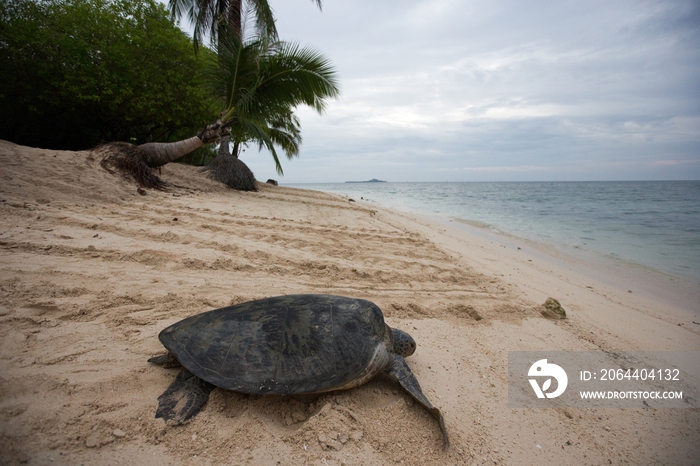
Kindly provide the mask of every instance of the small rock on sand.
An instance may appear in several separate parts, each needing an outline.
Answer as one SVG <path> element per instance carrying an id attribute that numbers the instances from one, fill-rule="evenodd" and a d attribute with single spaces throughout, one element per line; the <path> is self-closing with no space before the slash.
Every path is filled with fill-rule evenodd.
<path id="1" fill-rule="evenodd" d="M 93 433 L 86 439 L 85 445 L 89 448 L 94 448 L 100 445 L 100 438 L 98 433 Z"/>
<path id="2" fill-rule="evenodd" d="M 322 433 L 318 435 L 318 440 L 320 445 L 323 450 L 328 450 L 333 449 L 331 450 L 339 451 L 343 448 L 343 444 L 339 441 L 332 438 Z"/>
<path id="3" fill-rule="evenodd" d="M 553 320 L 561 320 L 566 319 L 566 313 L 564 309 L 561 305 L 558 300 L 550 297 L 546 300 L 544 304 L 540 306 L 540 311 L 542 315 L 546 318 Z"/>

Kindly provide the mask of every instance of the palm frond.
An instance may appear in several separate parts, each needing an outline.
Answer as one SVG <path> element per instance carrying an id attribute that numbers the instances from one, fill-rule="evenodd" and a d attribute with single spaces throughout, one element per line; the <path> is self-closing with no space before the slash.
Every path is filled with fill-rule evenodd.
<path id="1" fill-rule="evenodd" d="M 199 6 L 197 2 L 190 0 L 169 0 L 168 6 L 173 20 L 179 20 L 184 17 L 192 24 L 195 24 L 197 15 L 199 10 Z"/>
<path id="2" fill-rule="evenodd" d="M 269 131 L 269 127 L 263 124 L 261 124 L 252 120 L 243 120 L 242 124 L 250 138 L 258 143 L 260 151 L 263 147 L 269 150 L 275 163 L 277 173 L 283 176 L 283 170 L 275 149 L 274 142 L 270 137 Z"/>
<path id="3" fill-rule="evenodd" d="M 248 5 L 254 13 L 256 20 L 256 30 L 262 35 L 273 38 L 277 38 L 278 36 L 275 23 L 275 18 L 267 0 L 249 0 Z"/>
<path id="4" fill-rule="evenodd" d="M 273 53 L 266 56 L 261 65 L 261 80 L 258 91 L 268 99 L 285 102 L 290 106 L 307 105 L 322 113 L 329 98 L 336 98 L 339 94 L 339 87 L 336 76 L 336 71 L 328 59 L 319 52 L 309 47 L 301 48 L 297 43 L 279 43 L 277 50 Z"/>
<path id="5" fill-rule="evenodd" d="M 210 68 L 210 84 L 226 107 L 222 121 L 231 123 L 231 139 L 237 142 L 255 141 L 260 149 L 265 148 L 271 152 L 279 175 L 283 173 L 275 147 L 281 148 L 289 159 L 298 155 L 301 142 L 300 122 L 293 112 L 298 106 L 307 105 L 322 114 L 329 100 L 340 94 L 336 71 L 327 58 L 314 49 L 276 40 L 268 36 L 256 36 L 243 41 L 238 35 L 220 31 L 216 62 Z"/>

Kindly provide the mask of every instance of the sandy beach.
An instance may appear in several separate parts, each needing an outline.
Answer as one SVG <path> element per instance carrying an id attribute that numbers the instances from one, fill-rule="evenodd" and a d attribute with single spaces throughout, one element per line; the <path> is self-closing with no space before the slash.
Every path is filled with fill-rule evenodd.
<path id="1" fill-rule="evenodd" d="M 0 465 L 168 465 L 515 464 L 697 464 L 700 453 L 700 409 L 512 409 L 508 407 L 508 351 L 545 350 L 700 351 L 700 321 L 695 292 L 674 292 L 675 300 L 598 278 L 523 241 L 500 242 L 457 225 L 384 209 L 377 205 L 332 194 L 261 184 L 259 193 L 236 192 L 210 180 L 195 167 L 169 163 L 161 171 L 168 190 L 138 194 L 136 185 L 104 170 L 92 153 L 35 149 L 0 141 Z M 254 396 L 215 390 L 203 411 L 187 425 L 171 427 L 154 417 L 158 398 L 178 372 L 146 363 L 148 358 L 164 351 L 156 335 L 165 327 L 193 314 L 254 299 L 296 293 L 328 293 L 373 300 L 383 311 L 388 324 L 411 333 L 419 347 L 408 362 L 428 398 L 444 413 L 453 446 L 445 451 L 436 421 L 393 382 L 383 376 L 352 390 L 305 396 Z M 549 297 L 559 300 L 567 312 L 567 320 L 545 320 L 538 307 Z"/>

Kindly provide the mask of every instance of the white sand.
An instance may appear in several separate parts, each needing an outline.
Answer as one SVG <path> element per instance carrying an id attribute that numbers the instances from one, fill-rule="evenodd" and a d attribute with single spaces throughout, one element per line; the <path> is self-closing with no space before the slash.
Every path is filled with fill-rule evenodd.
<path id="1" fill-rule="evenodd" d="M 695 409 L 658 410 L 600 409 L 509 409 L 507 399 L 507 351 L 520 350 L 700 350 L 700 327 L 692 293 L 673 301 L 654 293 L 629 292 L 574 265 L 548 256 L 525 242 L 509 245 L 464 229 L 323 193 L 263 185 L 259 193 L 237 193 L 205 178 L 196 168 L 172 164 L 162 170 L 169 191 L 138 195 L 134 185 L 103 170 L 89 154 L 33 149 L 0 141 L 0 460 L 0 464 L 204 464 L 419 464 L 696 464 L 700 455 L 700 412 Z M 357 389 L 314 396 L 282 397 L 248 396 L 216 389 L 203 411 L 186 426 L 168 427 L 154 416 L 158 397 L 178 372 L 151 365 L 145 359 L 163 351 L 156 334 L 165 327 L 191 314 L 252 299 L 290 293 L 330 293 L 370 299 L 383 308 L 388 324 L 409 331 L 420 346 L 408 361 L 429 399 L 444 412 L 453 447 L 444 453 L 436 421 L 389 380 L 381 377 Z M 561 301 L 570 318 L 556 322 L 544 319 L 535 307 L 551 296 Z"/>

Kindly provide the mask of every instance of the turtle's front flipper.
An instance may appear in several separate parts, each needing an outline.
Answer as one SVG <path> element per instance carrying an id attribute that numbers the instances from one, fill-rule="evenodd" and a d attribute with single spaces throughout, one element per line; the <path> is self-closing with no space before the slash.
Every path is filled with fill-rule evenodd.
<path id="1" fill-rule="evenodd" d="M 434 417 L 437 419 L 444 438 L 444 448 L 448 449 L 450 445 L 449 439 L 442 414 L 439 410 L 432 405 L 422 392 L 421 388 L 417 380 L 405 361 L 401 356 L 395 355 L 393 364 L 387 373 L 398 381 L 404 389 Z"/>
<path id="2" fill-rule="evenodd" d="M 166 421 L 172 421 L 173 424 L 181 424 L 193 417 L 200 411 L 207 402 L 210 392 L 217 387 L 195 376 L 190 372 L 183 368 L 178 375 L 175 380 L 168 388 L 158 399 L 159 403 L 156 413 L 156 418 L 162 418 Z"/>

